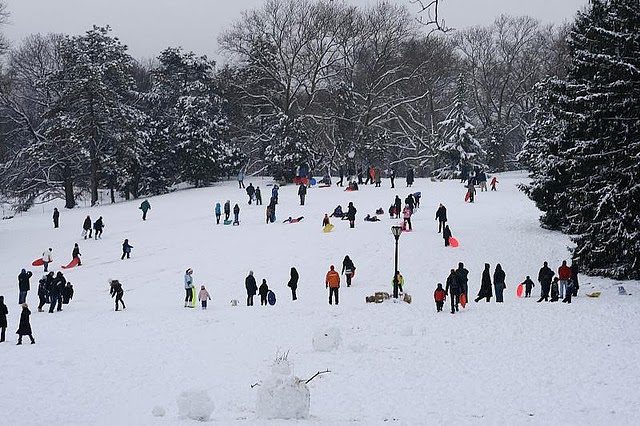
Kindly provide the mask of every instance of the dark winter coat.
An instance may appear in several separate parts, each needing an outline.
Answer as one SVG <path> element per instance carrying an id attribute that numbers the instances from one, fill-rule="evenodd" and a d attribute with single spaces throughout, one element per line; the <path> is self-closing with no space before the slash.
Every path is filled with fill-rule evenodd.
<path id="1" fill-rule="evenodd" d="M 413 184 L 414 180 L 414 173 L 413 169 L 409 169 L 407 170 L 406 183 L 410 185 Z"/>
<path id="2" fill-rule="evenodd" d="M 90 217 L 86 217 L 83 224 L 83 229 L 88 231 L 89 230 L 92 228 L 92 223 Z"/>
<path id="3" fill-rule="evenodd" d="M 409 194 L 405 200 L 405 204 L 407 204 L 413 211 L 415 204 L 415 200 L 412 194 Z"/>
<path id="4" fill-rule="evenodd" d="M 53 219 L 54 221 L 58 221 L 59 219 L 60 214 L 58 210 L 56 208 L 53 213 Z"/>
<path id="5" fill-rule="evenodd" d="M 7 321 L 8 309 L 7 307 L 4 303 L 4 296 L 0 296 L 0 328 L 5 327 L 7 327 Z"/>
<path id="6" fill-rule="evenodd" d="M 446 281 L 446 285 L 445 292 L 449 292 L 452 296 L 455 295 L 460 295 L 461 291 L 461 289 L 457 279 L 456 273 L 452 272 L 448 277 Z"/>
<path id="7" fill-rule="evenodd" d="M 443 231 L 443 238 L 445 241 L 449 240 L 452 236 L 451 230 L 450 230 L 449 226 L 446 226 Z"/>
<path id="8" fill-rule="evenodd" d="M 482 274 L 481 285 L 478 295 L 480 298 L 493 296 L 491 277 L 488 263 L 486 264 Z"/>
<path id="9" fill-rule="evenodd" d="M 32 333 L 30 324 L 29 317 L 31 313 L 29 309 L 23 306 L 22 310 L 18 329 L 16 333 L 21 336 L 24 335 L 31 335 Z"/>
<path id="10" fill-rule="evenodd" d="M 496 269 L 494 273 L 494 284 L 496 288 L 500 288 L 501 287 L 502 289 L 506 288 L 506 275 L 504 271 L 500 268 L 496 267 Z"/>
<path id="11" fill-rule="evenodd" d="M 351 272 L 355 271 L 355 267 L 353 261 L 348 257 L 350 256 L 345 256 L 344 260 L 343 261 L 341 273 L 345 273 L 345 271 L 349 271 Z"/>
<path id="12" fill-rule="evenodd" d="M 226 214 L 230 214 L 231 210 L 230 202 L 225 202 L 224 207 L 224 213 Z"/>
<path id="13" fill-rule="evenodd" d="M 257 289 L 258 290 L 256 281 L 253 275 L 248 275 L 245 280 L 245 285 L 248 297 L 249 296 L 253 296 L 257 293 Z"/>
<path id="14" fill-rule="evenodd" d="M 63 300 L 63 304 L 68 304 L 72 298 L 74 293 L 73 287 L 69 281 L 64 288 L 62 294 Z"/>
<path id="15" fill-rule="evenodd" d="M 144 200 L 141 204 L 139 208 L 140 209 L 144 211 L 142 212 L 145 212 L 151 209 L 150 202 L 149 204 L 148 200 Z"/>
<path id="16" fill-rule="evenodd" d="M 306 195 L 307 191 L 307 189 L 306 185 L 300 185 L 298 191 L 298 195 Z"/>
<path id="17" fill-rule="evenodd" d="M 402 202 L 399 196 L 396 196 L 394 202 L 394 203 L 397 215 L 398 214 L 401 212 L 402 208 Z"/>
<path id="18" fill-rule="evenodd" d="M 104 226 L 102 218 L 100 218 L 94 222 L 93 226 L 94 230 L 99 231 L 101 231 L 102 230 Z"/>
<path id="19" fill-rule="evenodd" d="M 523 283 L 525 286 L 527 291 L 530 291 L 535 285 L 531 279 L 526 279 Z"/>
<path id="20" fill-rule="evenodd" d="M 133 246 L 131 246 L 127 241 L 122 244 L 122 249 L 123 253 L 130 253 Z"/>
<path id="21" fill-rule="evenodd" d="M 240 209 L 237 203 L 235 206 L 234 204 L 233 213 L 236 215 L 238 215 L 240 211 Z"/>
<path id="22" fill-rule="evenodd" d="M 74 248 L 72 252 L 72 258 L 75 258 L 80 256 L 81 254 L 78 246 L 74 246 Z"/>
<path id="23" fill-rule="evenodd" d="M 459 284 L 461 293 L 466 293 L 468 288 L 468 270 L 463 267 L 459 267 L 455 272 L 456 276 L 456 279 Z"/>
<path id="24" fill-rule="evenodd" d="M 246 192 L 250 198 L 251 197 L 256 193 L 255 189 L 252 184 L 248 184 L 250 185 L 246 188 Z"/>
<path id="25" fill-rule="evenodd" d="M 353 221 L 355 221 L 355 215 L 356 217 L 357 209 L 352 205 L 354 204 L 350 204 L 346 215 L 348 220 Z"/>
<path id="26" fill-rule="evenodd" d="M 548 266 L 543 266 L 540 270 L 538 276 L 538 281 L 543 284 L 550 285 L 551 282 L 555 274 Z"/>
<path id="27" fill-rule="evenodd" d="M 297 268 L 292 267 L 291 269 L 290 276 L 291 274 L 290 279 L 287 285 L 293 290 L 297 289 L 298 279 L 299 281 L 299 275 L 296 269 Z"/>
<path id="28" fill-rule="evenodd" d="M 440 206 L 437 211 L 435 217 L 435 219 L 439 220 L 441 222 L 446 222 L 447 220 L 447 214 L 446 207 L 444 206 Z"/>
<path id="29" fill-rule="evenodd" d="M 21 272 L 18 276 L 19 290 L 22 291 L 29 291 L 30 289 L 30 284 L 29 279 L 30 279 L 32 275 L 32 271 L 26 271 L 22 270 L 25 272 Z"/>
<path id="30" fill-rule="evenodd" d="M 118 280 L 114 280 L 112 281 L 111 282 L 110 289 L 110 293 L 111 297 L 117 296 L 121 298 L 124 292 L 124 291 L 121 284 Z"/>
<path id="31" fill-rule="evenodd" d="M 39 282 L 38 290 L 37 292 L 39 297 L 46 297 L 48 292 L 47 287 L 47 280 L 43 278 L 44 279 L 40 279 Z"/>
<path id="32" fill-rule="evenodd" d="M 54 280 L 54 282 L 52 288 L 52 294 L 57 294 L 62 295 L 67 282 L 66 279 L 61 272 L 58 272 Z"/>
<path id="33" fill-rule="evenodd" d="M 259 292 L 260 296 L 266 297 L 269 291 L 267 283 L 263 279 L 263 282 L 259 288 Z"/>

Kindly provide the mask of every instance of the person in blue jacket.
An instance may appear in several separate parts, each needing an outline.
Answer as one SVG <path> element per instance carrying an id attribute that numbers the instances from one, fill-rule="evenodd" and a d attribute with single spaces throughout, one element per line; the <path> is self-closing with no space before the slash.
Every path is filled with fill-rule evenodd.
<path id="1" fill-rule="evenodd" d="M 128 260 L 130 257 L 131 249 L 134 247 L 130 245 L 128 239 L 125 239 L 122 245 L 122 249 L 123 253 L 122 252 L 121 260 L 122 260 L 126 257 Z"/>
<path id="2" fill-rule="evenodd" d="M 215 208 L 216 224 L 219 224 L 221 215 L 221 205 L 220 203 L 216 203 Z"/>

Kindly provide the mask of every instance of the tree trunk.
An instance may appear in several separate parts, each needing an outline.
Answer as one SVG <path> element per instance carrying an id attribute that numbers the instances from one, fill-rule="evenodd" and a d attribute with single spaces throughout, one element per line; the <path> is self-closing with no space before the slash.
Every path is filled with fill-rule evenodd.
<path id="1" fill-rule="evenodd" d="M 115 192 L 113 186 L 111 186 L 110 191 L 110 195 L 111 203 L 114 204 L 115 202 Z"/>
<path id="2" fill-rule="evenodd" d="M 72 178 L 68 178 L 64 181 L 65 203 L 65 208 L 66 208 L 70 209 L 75 207 L 76 203 L 75 202 L 75 198 L 73 188 L 73 180 Z"/>
<path id="3" fill-rule="evenodd" d="M 99 168 L 97 159 L 92 159 L 91 162 L 90 178 L 91 194 L 91 206 L 95 206 L 98 200 L 98 188 L 99 178 L 98 176 L 99 172 Z"/>

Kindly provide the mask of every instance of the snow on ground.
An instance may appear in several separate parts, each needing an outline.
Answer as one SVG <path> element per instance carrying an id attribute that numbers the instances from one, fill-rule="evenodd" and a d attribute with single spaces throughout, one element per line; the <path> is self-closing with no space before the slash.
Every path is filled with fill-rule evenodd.
<path id="1" fill-rule="evenodd" d="M 311 403 L 309 424 L 634 424 L 640 419 L 640 376 L 635 370 L 635 358 L 640 349 L 638 282 L 623 283 L 632 296 L 619 296 L 615 281 L 582 276 L 580 294 L 571 305 L 515 298 L 515 286 L 529 274 L 534 280 L 544 260 L 555 270 L 568 255 L 569 237 L 539 228 L 537 209 L 515 186 L 526 178 L 521 173 L 500 174 L 497 193 L 479 193 L 475 204 L 463 203 L 464 187 L 456 181 L 434 182 L 418 179 L 411 191 L 422 191 L 421 207 L 413 218 L 414 232 L 400 236 L 400 268 L 414 303 L 365 304 L 365 297 L 377 291 L 391 291 L 394 249 L 390 226 L 398 223 L 385 215 L 379 223 L 365 223 L 362 218 L 380 206 L 386 212 L 396 193 L 404 200 L 409 191 L 400 178 L 395 189 L 364 186 L 354 194 L 335 187 L 309 189 L 306 206 L 299 206 L 295 186 L 281 187 L 277 224 L 265 224 L 265 206 L 247 205 L 245 192 L 232 182 L 150 198 L 152 208 L 145 223 L 141 219 L 140 200 L 66 211 L 58 201 L 0 223 L 0 288 L 9 309 L 8 341 L 0 345 L 0 415 L 6 425 L 162 425 L 195 423 L 179 414 L 177 400 L 184 394 L 208 395 L 213 409 L 210 420 L 216 424 L 286 424 L 290 422 L 262 420 L 256 411 L 257 389 L 250 386 L 268 378 L 276 355 L 287 352 L 297 377 L 305 379 L 321 370 L 330 369 L 309 383 Z M 472 303 L 455 315 L 436 312 L 432 294 L 435 288 L 461 260 L 470 271 L 470 296 L 477 294 L 483 263 L 501 263 L 508 277 L 504 304 Z M 38 313 L 36 288 L 42 269 L 29 266 L 47 247 L 53 247 L 56 268 L 70 260 L 74 241 L 80 244 L 83 265 L 64 273 L 75 286 L 74 300 L 60 313 Z M 28 298 L 36 345 L 14 346 L 19 316 L 16 276 L 24 266 L 35 271 Z M 352 288 L 341 287 L 339 306 L 329 306 L 323 277 L 332 263 L 338 268 L 347 253 L 358 267 Z M 276 307 L 245 307 L 244 277 L 251 268 L 259 282 L 265 277 L 279 298 Z M 184 308 L 183 273 L 191 266 L 197 287 L 205 283 L 213 298 L 208 310 Z M 321 233 L 322 216 L 340 203 L 344 208 L 352 200 L 358 209 L 356 229 L 336 219 L 333 233 Z M 228 199 L 241 205 L 241 227 L 215 225 L 213 205 Z M 445 249 L 433 216 L 440 201 L 447 206 L 450 226 L 461 247 Z M 102 215 L 106 226 L 102 240 L 81 240 L 82 219 L 89 214 L 93 220 Z M 118 279 L 124 284 L 126 311 L 114 312 L 106 280 Z M 339 331 L 340 343 L 332 352 L 314 350 L 314 336 L 328 330 Z M 297 301 L 293 303 L 286 285 L 291 265 L 301 273 Z M 119 260 L 124 237 L 135 247 L 130 260 Z M 248 180 L 261 187 L 264 201 L 268 201 L 271 181 L 257 178 Z M 61 210 L 61 229 L 52 228 L 51 211 L 55 205 Z M 305 216 L 298 224 L 281 224 L 283 218 Z M 585 292 L 602 291 L 599 299 L 585 298 Z M 239 299 L 240 306 L 230 306 L 231 299 Z"/>

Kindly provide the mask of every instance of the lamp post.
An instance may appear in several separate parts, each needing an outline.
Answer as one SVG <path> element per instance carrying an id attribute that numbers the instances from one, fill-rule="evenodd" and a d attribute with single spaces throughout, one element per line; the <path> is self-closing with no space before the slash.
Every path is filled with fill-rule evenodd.
<path id="1" fill-rule="evenodd" d="M 391 231 L 395 239 L 395 266 L 393 276 L 393 296 L 396 300 L 398 297 L 398 286 L 399 286 L 397 274 L 398 268 L 398 243 L 400 236 L 402 232 L 402 226 L 392 226 Z"/>

